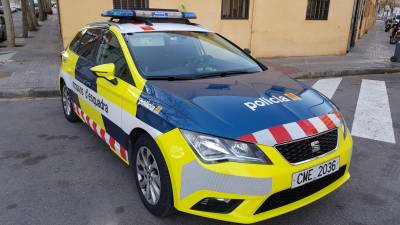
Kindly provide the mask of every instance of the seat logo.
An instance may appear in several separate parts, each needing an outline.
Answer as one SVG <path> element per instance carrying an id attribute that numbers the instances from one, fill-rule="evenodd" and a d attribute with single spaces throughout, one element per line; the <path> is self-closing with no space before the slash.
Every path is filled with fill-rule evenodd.
<path id="1" fill-rule="evenodd" d="M 320 143 L 318 140 L 316 141 L 311 142 L 311 148 L 313 153 L 319 152 L 321 150 Z"/>
<path id="2" fill-rule="evenodd" d="M 243 104 L 253 111 L 256 111 L 258 107 L 262 107 L 271 106 L 271 105 L 285 103 L 285 102 L 298 101 L 302 99 L 294 93 L 288 93 L 280 96 L 277 96 L 273 95 L 273 96 L 269 98 L 263 97 L 259 98 L 253 102 L 247 102 Z"/>

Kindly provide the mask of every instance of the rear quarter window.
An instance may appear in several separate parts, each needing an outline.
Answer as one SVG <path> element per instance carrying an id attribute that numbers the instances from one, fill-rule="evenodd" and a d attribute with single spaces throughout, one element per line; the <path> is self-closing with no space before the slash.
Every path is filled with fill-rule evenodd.
<path id="1" fill-rule="evenodd" d="M 72 51 L 76 53 L 77 53 L 78 48 L 80 44 L 80 41 L 83 35 L 83 33 L 84 32 L 80 31 L 71 42 L 69 48 Z"/>

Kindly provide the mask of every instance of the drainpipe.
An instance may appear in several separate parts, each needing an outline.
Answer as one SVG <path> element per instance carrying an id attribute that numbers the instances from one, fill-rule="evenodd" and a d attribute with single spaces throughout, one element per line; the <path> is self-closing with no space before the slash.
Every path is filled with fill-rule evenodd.
<path id="1" fill-rule="evenodd" d="M 251 52 L 253 52 L 254 54 L 255 50 L 253 44 L 254 43 L 254 39 L 253 37 L 255 32 L 254 29 L 254 23 L 255 19 L 254 19 L 256 14 L 255 9 L 256 1 L 258 0 L 253 0 L 253 4 L 251 10 L 252 14 L 250 15 L 252 15 L 251 20 L 250 43 L 250 48 Z"/>

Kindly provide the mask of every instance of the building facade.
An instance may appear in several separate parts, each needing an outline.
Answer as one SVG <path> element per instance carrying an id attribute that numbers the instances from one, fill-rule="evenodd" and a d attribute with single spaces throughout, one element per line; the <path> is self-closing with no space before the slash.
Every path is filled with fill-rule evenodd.
<path id="1" fill-rule="evenodd" d="M 104 0 L 87 0 L 83 1 L 73 0 L 59 0 L 59 9 L 61 29 L 65 46 L 80 28 L 89 22 L 106 20 L 99 15 L 104 9 L 115 8 L 170 8 L 196 12 L 199 18 L 193 21 L 227 37 L 242 47 L 251 49 L 254 56 L 259 57 L 330 55 L 338 55 L 345 54 L 352 45 L 351 42 L 356 40 L 374 24 L 375 20 L 376 10 L 370 10 L 366 14 L 364 5 L 369 2 L 376 4 L 376 0 L 241 0 Z"/>

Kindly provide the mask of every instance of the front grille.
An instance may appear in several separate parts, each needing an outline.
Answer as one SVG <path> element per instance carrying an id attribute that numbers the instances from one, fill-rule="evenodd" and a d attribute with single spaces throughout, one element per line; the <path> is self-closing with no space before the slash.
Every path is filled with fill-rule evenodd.
<path id="1" fill-rule="evenodd" d="M 340 170 L 327 176 L 322 178 L 294 189 L 288 189 L 274 194 L 269 197 L 260 207 L 254 214 L 259 214 L 271 210 L 278 208 L 291 203 L 295 202 L 311 195 L 319 191 L 328 186 L 340 178 L 344 175 L 346 170 L 346 166 L 342 166 Z"/>
<path id="2" fill-rule="evenodd" d="M 338 129 L 336 128 L 326 132 L 309 138 L 280 145 L 274 147 L 282 154 L 284 158 L 291 163 L 299 163 L 325 154 L 332 151 L 337 147 L 338 133 Z M 312 143 L 317 143 L 315 142 L 319 142 L 320 150 L 318 151 L 313 151 Z"/>

